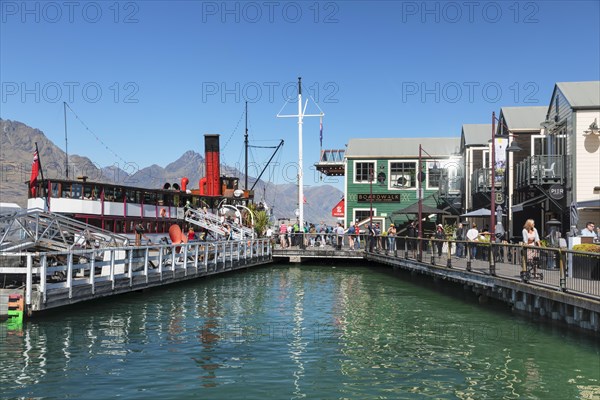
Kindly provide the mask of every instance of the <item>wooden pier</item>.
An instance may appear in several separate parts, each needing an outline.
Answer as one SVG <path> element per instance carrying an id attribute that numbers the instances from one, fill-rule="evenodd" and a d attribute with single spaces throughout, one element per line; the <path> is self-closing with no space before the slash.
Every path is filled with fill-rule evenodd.
<path id="1" fill-rule="evenodd" d="M 22 290 L 28 314 L 89 300 L 150 288 L 265 264 L 272 262 L 271 246 L 266 239 L 216 242 L 201 242 L 176 245 L 170 245 L 74 250 L 68 252 L 4 253 L 0 254 L 0 273 L 23 280 L 25 284 Z M 25 265 L 7 267 L 6 265 L 17 265 L 20 263 Z"/>

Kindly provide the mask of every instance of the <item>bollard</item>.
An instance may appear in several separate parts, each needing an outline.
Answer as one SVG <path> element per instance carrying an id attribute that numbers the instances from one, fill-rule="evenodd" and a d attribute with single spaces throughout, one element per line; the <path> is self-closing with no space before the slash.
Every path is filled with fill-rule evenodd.
<path id="1" fill-rule="evenodd" d="M 490 241 L 489 252 L 489 271 L 490 275 L 494 276 L 496 275 L 495 260 L 494 242 Z"/>
<path id="2" fill-rule="evenodd" d="M 558 253 L 559 261 L 559 270 L 560 282 L 559 280 L 561 290 L 564 292 L 568 291 L 567 290 L 566 283 L 566 278 L 565 267 L 564 269 L 566 255 L 563 251 L 559 249 Z"/>
<path id="3" fill-rule="evenodd" d="M 520 250 L 521 252 L 521 278 L 524 282 L 528 282 L 529 280 L 529 274 L 527 270 L 527 265 L 526 252 L 523 246 L 522 245 Z"/>
<path id="4" fill-rule="evenodd" d="M 467 255 L 467 259 L 466 270 L 470 272 L 471 270 L 472 272 L 471 261 L 471 248 L 470 243 L 467 243 L 466 247 Z"/>

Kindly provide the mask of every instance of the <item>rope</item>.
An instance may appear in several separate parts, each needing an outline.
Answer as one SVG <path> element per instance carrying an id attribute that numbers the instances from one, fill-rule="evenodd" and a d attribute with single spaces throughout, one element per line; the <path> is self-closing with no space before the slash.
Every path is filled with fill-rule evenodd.
<path id="1" fill-rule="evenodd" d="M 102 139 L 91 130 L 75 112 L 69 105 L 65 103 L 66 107 L 70 110 L 75 117 L 80 123 L 87 131 L 89 133 L 110 152 L 117 158 L 122 161 L 124 165 L 126 165 L 130 163 L 126 161 L 106 144 Z"/>

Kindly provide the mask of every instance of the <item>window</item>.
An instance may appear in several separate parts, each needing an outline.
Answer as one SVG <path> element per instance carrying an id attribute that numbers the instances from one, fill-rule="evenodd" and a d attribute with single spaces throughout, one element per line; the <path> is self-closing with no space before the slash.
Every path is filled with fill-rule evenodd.
<path id="1" fill-rule="evenodd" d="M 94 200 L 98 197 L 97 194 L 98 191 L 94 185 L 90 185 L 86 184 L 83 188 L 83 194 L 85 199 L 90 199 Z"/>
<path id="2" fill-rule="evenodd" d="M 156 204 L 156 193 L 150 192 L 144 192 L 144 204 L 152 205 Z"/>
<path id="3" fill-rule="evenodd" d="M 435 162 L 427 162 L 428 176 L 428 185 L 427 183 L 428 188 L 440 188 L 440 183 L 442 176 L 443 170 L 440 166 L 439 163 L 434 161 Z"/>
<path id="4" fill-rule="evenodd" d="M 62 197 L 66 198 L 70 198 L 71 196 L 71 184 L 67 183 L 63 183 L 62 186 Z"/>
<path id="5" fill-rule="evenodd" d="M 60 197 L 59 196 L 59 183 L 51 183 L 51 197 L 56 198 Z"/>
<path id="6" fill-rule="evenodd" d="M 364 183 L 364 182 L 368 183 L 370 180 L 370 175 L 374 173 L 375 167 L 375 163 L 371 161 L 372 162 L 355 162 L 354 165 L 355 169 L 354 178 L 354 183 Z"/>
<path id="7" fill-rule="evenodd" d="M 355 222 L 359 222 L 370 218 L 370 209 L 366 210 L 361 210 L 355 209 L 354 212 L 354 221 L 351 221 L 351 223 Z M 377 215 L 376 214 L 376 209 L 373 209 L 373 216 Z"/>
<path id="8" fill-rule="evenodd" d="M 82 185 L 80 184 L 73 184 L 72 187 L 72 198 L 79 199 L 83 198 L 82 197 Z"/>
<path id="9" fill-rule="evenodd" d="M 416 167 L 417 163 L 413 161 L 407 162 L 390 162 L 389 181 L 389 189 L 397 189 L 416 188 Z"/>
<path id="10" fill-rule="evenodd" d="M 115 202 L 123 202 L 124 198 L 124 190 L 121 188 L 115 188 L 114 194 L 114 198 Z"/>

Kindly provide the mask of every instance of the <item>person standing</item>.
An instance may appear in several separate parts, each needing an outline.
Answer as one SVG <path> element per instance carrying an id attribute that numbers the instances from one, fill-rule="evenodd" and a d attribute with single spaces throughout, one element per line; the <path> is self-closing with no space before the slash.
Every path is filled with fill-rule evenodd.
<path id="1" fill-rule="evenodd" d="M 540 238 L 533 219 L 527 219 L 522 231 L 523 241 L 526 246 L 540 246 Z M 535 277 L 537 274 L 537 262 L 539 259 L 538 251 L 533 249 L 529 250 L 528 248 L 527 253 L 527 263 L 533 266 L 533 276 Z M 538 258 L 538 260 L 535 259 Z"/>
<path id="2" fill-rule="evenodd" d="M 438 224 L 436 228 L 436 233 L 435 231 L 434 237 L 437 241 L 436 240 L 436 244 L 438 251 L 438 257 L 441 257 L 442 253 L 443 245 L 443 241 L 445 238 L 445 233 L 443 229 L 443 225 L 439 224 Z"/>
<path id="3" fill-rule="evenodd" d="M 194 229 L 191 227 L 190 227 L 187 234 L 188 238 L 188 242 L 194 241 L 196 237 L 195 234 Z"/>
<path id="4" fill-rule="evenodd" d="M 368 226 L 368 238 L 369 246 L 368 244 L 369 252 L 371 252 L 371 254 L 374 250 L 376 237 L 376 233 L 375 229 L 371 223 Z"/>
<path id="5" fill-rule="evenodd" d="M 341 250 L 342 248 L 343 239 L 344 235 L 344 229 L 342 226 L 341 222 L 338 222 L 335 231 L 335 233 L 337 237 L 337 250 Z"/>
<path id="6" fill-rule="evenodd" d="M 528 219 L 524 225 L 522 233 L 523 241 L 526 245 L 533 246 L 540 246 L 540 238 L 537 230 L 534 225 L 535 224 L 533 219 Z"/>
<path id="7" fill-rule="evenodd" d="M 360 228 L 358 224 L 358 222 L 356 222 L 354 226 L 355 235 L 355 249 L 360 249 L 360 241 L 361 243 L 360 236 Z"/>
<path id="8" fill-rule="evenodd" d="M 457 243 L 456 244 L 456 256 L 460 258 L 463 258 L 465 254 L 465 246 L 463 242 L 461 241 L 464 241 L 466 236 L 466 232 L 463 224 L 459 223 L 458 227 L 455 233 Z"/>
<path id="9" fill-rule="evenodd" d="M 279 234 L 280 244 L 281 248 L 286 248 L 287 246 L 287 242 L 286 238 L 287 232 L 287 227 L 284 221 L 283 220 L 279 228 Z"/>
<path id="10" fill-rule="evenodd" d="M 396 229 L 394 224 L 392 222 L 389 227 L 387 232 L 388 240 L 388 249 L 391 254 L 395 251 L 395 245 Z"/>
<path id="11" fill-rule="evenodd" d="M 470 253 L 470 258 L 472 259 L 476 258 L 477 251 L 477 247 L 476 247 L 479 236 L 479 231 L 478 231 L 476 223 L 472 223 L 472 228 L 467 231 L 466 236 L 471 254 Z"/>

